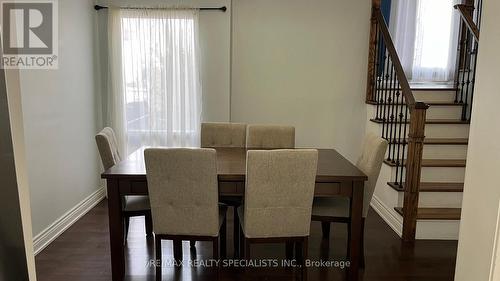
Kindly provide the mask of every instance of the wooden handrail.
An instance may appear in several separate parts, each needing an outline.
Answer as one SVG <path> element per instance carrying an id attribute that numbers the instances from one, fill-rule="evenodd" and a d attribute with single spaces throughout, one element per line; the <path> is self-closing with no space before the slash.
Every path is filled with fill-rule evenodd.
<path id="1" fill-rule="evenodd" d="M 419 196 L 420 178 L 422 165 L 423 145 L 425 134 L 426 111 L 429 106 L 423 102 L 416 101 L 403 68 L 392 39 L 385 19 L 380 9 L 380 0 L 372 0 L 372 7 L 368 69 L 367 101 L 376 103 L 376 115 L 372 120 L 382 123 L 382 137 L 390 142 L 386 160 L 392 163 L 396 167 L 395 176 L 395 183 L 404 186 L 403 220 L 402 239 L 410 242 L 415 240 L 416 233 L 417 215 Z M 409 126 L 407 127 L 407 116 L 409 112 Z M 397 143 L 396 140 L 404 140 Z M 408 150 L 404 151 L 407 145 Z"/>
<path id="2" fill-rule="evenodd" d="M 453 7 L 458 10 L 461 17 L 467 27 L 472 33 L 475 38 L 475 39 L 479 41 L 480 32 L 477 26 L 472 17 L 470 10 L 475 8 L 467 5 L 462 4 L 458 4 Z"/>
<path id="3" fill-rule="evenodd" d="M 410 109 L 410 113 L 414 108 L 421 109 L 427 109 L 429 106 L 423 102 L 416 102 L 410 87 L 409 83 L 405 74 L 393 42 L 383 15 L 380 9 L 375 9 L 375 18 L 376 18 L 381 32 L 383 37 L 386 48 L 393 63 L 397 78 L 400 84 L 401 90 L 405 98 L 406 104 Z"/>

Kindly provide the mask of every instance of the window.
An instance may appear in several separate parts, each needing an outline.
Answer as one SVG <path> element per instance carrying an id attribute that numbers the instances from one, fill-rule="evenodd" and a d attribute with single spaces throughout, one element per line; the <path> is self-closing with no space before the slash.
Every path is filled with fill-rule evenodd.
<path id="1" fill-rule="evenodd" d="M 393 36 L 397 50 L 408 78 L 415 82 L 444 82 L 453 80 L 454 76 L 459 22 L 453 7 L 457 0 L 394 0 L 392 10 L 394 14 L 391 18 L 391 32 Z"/>
<path id="2" fill-rule="evenodd" d="M 142 146 L 157 146 L 176 147 L 197 146 L 199 139 L 199 132 L 201 113 L 201 88 L 198 57 L 198 26 L 197 10 L 136 9 L 120 9 L 119 28 L 121 40 L 121 75 L 122 83 L 121 88 L 123 99 L 121 103 L 125 142 L 127 147 L 127 151 L 131 152 Z"/>

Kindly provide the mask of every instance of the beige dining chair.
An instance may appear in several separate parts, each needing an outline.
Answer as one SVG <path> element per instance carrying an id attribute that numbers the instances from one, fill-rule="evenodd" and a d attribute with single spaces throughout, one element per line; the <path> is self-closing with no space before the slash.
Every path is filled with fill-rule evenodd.
<path id="1" fill-rule="evenodd" d="M 364 266 L 364 228 L 365 222 L 378 178 L 385 155 L 387 149 L 388 143 L 385 139 L 379 137 L 374 134 L 368 134 L 365 138 L 361 155 L 357 162 L 357 167 L 367 175 L 368 179 L 364 186 L 364 190 L 362 219 L 361 262 L 361 266 Z M 339 197 L 331 198 L 315 198 L 313 204 L 312 221 L 322 221 L 322 227 L 323 237 L 328 239 L 330 231 L 330 223 L 335 222 L 346 223 L 348 227 L 348 246 L 350 243 L 350 226 L 351 222 L 350 211 L 350 203 L 349 198 Z"/>
<path id="2" fill-rule="evenodd" d="M 242 123 L 230 123 L 213 122 L 209 123 L 201 123 L 201 148 L 246 148 L 246 135 L 247 125 Z M 241 205 L 241 198 L 233 196 L 225 196 L 220 198 L 220 202 L 234 209 L 234 215 L 236 212 L 236 208 Z M 236 221 L 233 225 L 233 234 L 235 238 L 238 234 L 238 224 Z M 237 240 L 233 239 L 235 249 L 238 247 Z M 195 247 L 195 242 L 191 242 L 191 246 Z"/>
<path id="3" fill-rule="evenodd" d="M 201 148 L 219 148 L 227 147 L 244 148 L 246 145 L 246 133 L 247 125 L 242 123 L 220 123 L 213 122 L 209 123 L 201 123 Z"/>
<path id="4" fill-rule="evenodd" d="M 288 149 L 295 148 L 295 128 L 291 126 L 267 125 L 248 125 L 247 130 L 246 143 L 246 147 L 250 149 Z"/>
<path id="5" fill-rule="evenodd" d="M 219 207 L 218 200 L 218 185 L 216 159 L 216 150 L 201 148 L 197 149 L 179 148 L 151 148 L 144 151 L 148 189 L 151 200 L 151 205 L 153 221 L 153 229 L 155 236 L 155 248 L 157 260 L 161 260 L 161 240 L 174 240 L 174 256 L 176 260 L 182 260 L 182 240 L 207 241 L 213 241 L 213 259 L 219 259 L 219 235 L 220 237 L 220 255 L 225 258 L 226 246 L 226 207 Z M 157 270 L 157 276 L 161 276 L 161 266 Z"/>
<path id="6" fill-rule="evenodd" d="M 317 169 L 318 151 L 313 149 L 302 150 L 248 150 L 247 155 L 246 181 L 244 205 L 238 208 L 238 214 L 240 222 L 240 251 L 247 260 L 251 257 L 250 245 L 256 243 L 286 243 L 296 246 L 296 255 L 301 262 L 307 260 L 308 240 L 310 232 L 311 213 Z"/>
<path id="7" fill-rule="evenodd" d="M 148 237 L 152 237 L 152 220 L 148 196 L 136 195 L 130 195 L 122 197 L 122 211 L 124 219 L 125 237 L 125 243 L 127 239 L 129 226 L 131 217 L 141 216 L 145 216 L 145 223 L 146 233 Z M 121 162 L 121 157 L 118 149 L 116 137 L 112 128 L 106 127 L 94 137 L 95 138 L 102 163 L 105 171 L 106 170 Z"/>

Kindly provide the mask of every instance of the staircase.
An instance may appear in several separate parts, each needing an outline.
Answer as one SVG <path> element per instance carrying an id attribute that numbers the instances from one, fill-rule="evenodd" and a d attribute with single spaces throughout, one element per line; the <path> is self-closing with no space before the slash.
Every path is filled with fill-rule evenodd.
<path id="1" fill-rule="evenodd" d="M 416 239 L 441 239 L 454 240 L 458 238 L 467 153 L 469 130 L 474 91 L 476 62 L 479 43 L 479 35 L 480 9 L 475 9 L 472 0 L 466 0 L 466 4 L 455 6 L 462 19 L 455 80 L 451 85 L 435 84 L 420 84 L 410 85 L 403 70 L 384 18 L 380 10 L 380 0 L 372 0 L 372 9 L 367 94 L 367 131 L 380 135 L 390 143 L 371 204 L 373 208 L 404 241 L 412 241 Z"/>
<path id="2" fill-rule="evenodd" d="M 416 100 L 424 102 L 430 106 L 427 110 L 423 148 L 417 217 L 416 239 L 458 239 L 458 234 L 467 151 L 469 126 L 469 122 L 461 120 L 462 112 L 462 104 L 454 102 L 457 88 L 450 86 L 446 87 L 429 85 L 425 88 L 419 87 L 411 87 Z M 405 182 L 395 182 L 397 166 L 393 161 L 385 160 L 375 193 L 373 207 L 391 226 L 401 236 L 403 220 L 403 206 L 405 186 Z M 368 131 L 379 134 L 382 129 L 382 121 L 370 117 L 367 126 Z M 368 116 L 376 116 L 377 102 L 367 102 L 367 108 Z M 393 138 L 392 143 L 399 144 L 402 140 Z"/>

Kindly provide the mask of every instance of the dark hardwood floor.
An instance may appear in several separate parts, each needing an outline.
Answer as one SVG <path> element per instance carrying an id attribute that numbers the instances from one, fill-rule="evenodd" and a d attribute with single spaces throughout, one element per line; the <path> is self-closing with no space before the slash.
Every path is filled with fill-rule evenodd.
<path id="1" fill-rule="evenodd" d="M 453 281 L 457 245 L 457 241 L 417 241 L 413 246 L 404 244 L 372 209 L 366 221 L 366 269 L 360 273 L 363 281 Z M 111 281 L 107 208 L 107 201 L 103 201 L 64 233 L 36 257 L 37 281 Z M 148 241 L 144 233 L 144 220 L 140 217 L 132 219 L 126 251 L 127 269 L 126 280 L 133 281 L 154 280 L 154 268 L 147 265 L 154 256 L 153 241 Z M 346 249 L 346 225 L 333 223 L 330 241 L 321 241 L 321 223 L 312 222 L 311 235 L 309 239 L 309 259 L 313 261 L 326 260 L 344 261 Z M 243 268 L 228 267 L 220 269 L 219 280 L 293 280 L 299 278 L 299 270 L 290 268 Z M 185 266 L 180 269 L 169 267 L 163 269 L 163 280 L 217 280 L 217 272 L 214 268 Z M 345 280 L 344 270 L 337 268 L 310 267 L 307 271 L 308 280 Z M 252 259 L 269 258 L 285 259 L 285 245 L 256 245 L 252 250 Z M 189 249 L 189 242 L 184 242 L 183 246 L 185 262 L 195 257 L 199 260 L 211 259 L 211 243 L 198 241 L 195 252 Z M 228 256 L 232 258 L 232 212 L 229 212 L 228 229 Z M 163 259 L 168 261 L 173 258 L 171 241 L 163 241 Z"/>

